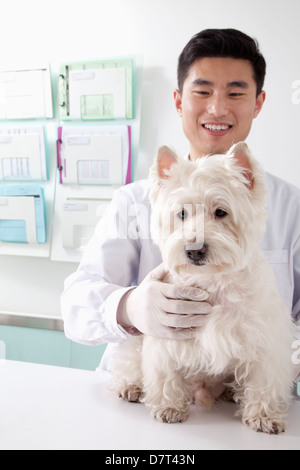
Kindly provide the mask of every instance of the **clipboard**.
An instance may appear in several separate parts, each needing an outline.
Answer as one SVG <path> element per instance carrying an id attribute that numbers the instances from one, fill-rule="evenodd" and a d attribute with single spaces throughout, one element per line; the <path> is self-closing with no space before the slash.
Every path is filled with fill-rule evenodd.
<path id="1" fill-rule="evenodd" d="M 134 117 L 133 106 L 133 58 L 113 58 L 94 61 L 90 61 L 62 64 L 59 69 L 58 88 L 59 92 L 60 114 L 62 120 L 81 120 L 85 121 L 92 120 L 131 119 Z"/>
<path id="2" fill-rule="evenodd" d="M 131 182 L 131 130 L 130 126 L 98 126 L 70 127 L 58 127 L 57 154 L 59 177 L 60 184 L 97 185 L 103 185 L 120 186 Z"/>

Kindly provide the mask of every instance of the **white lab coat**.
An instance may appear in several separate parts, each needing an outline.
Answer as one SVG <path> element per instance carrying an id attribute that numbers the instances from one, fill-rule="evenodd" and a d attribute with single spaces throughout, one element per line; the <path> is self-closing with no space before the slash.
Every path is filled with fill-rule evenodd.
<path id="1" fill-rule="evenodd" d="M 116 313 L 121 298 L 131 287 L 140 283 L 149 272 L 162 262 L 159 250 L 153 243 L 150 236 L 150 206 L 148 196 L 148 180 L 141 180 L 116 190 L 110 206 L 96 228 L 95 233 L 88 245 L 78 270 L 65 281 L 65 290 L 62 296 L 62 314 L 64 319 L 66 336 L 74 341 L 88 345 L 97 345 L 103 343 L 120 343 L 129 335 L 117 324 Z M 261 247 L 272 266 L 276 275 L 280 292 L 288 306 L 295 321 L 300 325 L 300 190 L 276 177 L 267 175 L 269 217 L 267 223 L 267 229 Z M 112 355 L 112 344 L 110 344 L 102 358 L 101 369 L 109 369 Z"/>

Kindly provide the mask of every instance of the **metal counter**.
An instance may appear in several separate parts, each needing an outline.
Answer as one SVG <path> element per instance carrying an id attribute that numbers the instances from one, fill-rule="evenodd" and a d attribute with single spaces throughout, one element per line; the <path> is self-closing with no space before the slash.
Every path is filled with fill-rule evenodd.
<path id="1" fill-rule="evenodd" d="M 2 312 L 0 315 L 0 325 L 24 327 L 51 330 L 64 331 L 63 320 L 59 318 L 51 317 L 42 317 L 32 316 L 29 314 L 25 314 L 19 315 L 14 313 L 6 312 Z"/>

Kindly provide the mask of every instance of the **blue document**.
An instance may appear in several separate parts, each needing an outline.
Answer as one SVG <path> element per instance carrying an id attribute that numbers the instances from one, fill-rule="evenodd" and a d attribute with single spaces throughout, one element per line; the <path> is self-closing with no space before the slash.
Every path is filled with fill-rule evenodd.
<path id="1" fill-rule="evenodd" d="M 41 187 L 33 185 L 15 186 L 8 186 L 4 185 L 0 187 L 0 242 L 25 243 L 35 244 L 38 243 L 46 243 L 46 234 L 45 211 L 43 191 Z"/>

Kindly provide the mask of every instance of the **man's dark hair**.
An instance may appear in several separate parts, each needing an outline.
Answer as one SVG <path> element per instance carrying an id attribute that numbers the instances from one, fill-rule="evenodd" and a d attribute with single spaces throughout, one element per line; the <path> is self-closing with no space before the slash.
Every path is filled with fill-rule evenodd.
<path id="1" fill-rule="evenodd" d="M 190 68 L 195 61 L 204 57 L 244 59 L 249 61 L 252 65 L 254 73 L 254 78 L 257 85 L 257 97 L 261 92 L 263 87 L 266 70 L 266 63 L 264 58 L 259 49 L 258 42 L 241 31 L 234 29 L 206 29 L 193 36 L 183 50 L 179 58 L 177 71 L 178 87 L 180 92 L 182 92 L 184 82 L 189 72 Z"/>

